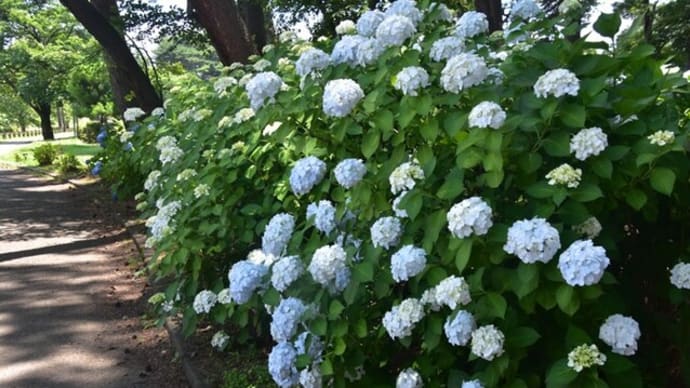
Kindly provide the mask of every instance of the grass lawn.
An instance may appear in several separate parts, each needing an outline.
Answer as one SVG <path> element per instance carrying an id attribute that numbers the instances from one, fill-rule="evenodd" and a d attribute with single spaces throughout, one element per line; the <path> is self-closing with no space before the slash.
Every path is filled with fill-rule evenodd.
<path id="1" fill-rule="evenodd" d="M 0 154 L 0 161 L 9 163 L 21 166 L 34 167 L 38 166 L 38 162 L 34 159 L 32 149 L 46 143 L 52 144 L 59 148 L 60 152 L 64 154 L 70 154 L 74 155 L 83 163 L 92 158 L 100 149 L 99 144 L 93 144 L 85 143 L 78 139 L 74 138 L 70 139 L 57 140 L 49 142 L 43 141 L 36 142 L 12 151 L 8 153 Z"/>

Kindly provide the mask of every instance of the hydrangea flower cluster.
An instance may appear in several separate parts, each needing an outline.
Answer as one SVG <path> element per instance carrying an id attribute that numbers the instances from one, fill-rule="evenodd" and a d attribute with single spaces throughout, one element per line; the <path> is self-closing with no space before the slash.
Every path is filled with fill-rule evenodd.
<path id="1" fill-rule="evenodd" d="M 320 338 L 315 336 L 308 332 L 302 332 L 296 339 L 293 344 L 296 350 L 298 355 L 307 355 L 315 362 L 320 362 L 322 358 L 322 354 L 324 349 L 324 345 Z"/>
<path id="2" fill-rule="evenodd" d="M 421 21 L 423 16 L 422 12 L 416 7 L 416 1 L 412 0 L 398 0 L 393 2 L 392 2 L 385 12 L 385 17 L 387 18 L 396 15 L 403 16 L 409 18 L 415 25 Z"/>
<path id="3" fill-rule="evenodd" d="M 303 264 L 298 256 L 287 256 L 281 258 L 275 262 L 272 268 L 271 283 L 274 288 L 280 292 L 283 292 L 303 274 L 305 269 Z"/>
<path id="4" fill-rule="evenodd" d="M 387 17 L 378 25 L 376 32 L 376 39 L 385 47 L 399 46 L 416 33 L 416 28 L 413 21 L 409 17 L 398 15 L 392 15 Z"/>
<path id="5" fill-rule="evenodd" d="M 262 132 L 263 137 L 264 136 L 269 136 L 276 132 L 282 125 L 282 122 L 279 121 L 275 121 L 267 125 Z"/>
<path id="6" fill-rule="evenodd" d="M 225 77 L 220 77 L 215 81 L 213 86 L 214 90 L 217 94 L 221 96 L 225 94 L 227 88 L 238 85 L 238 81 L 236 78 L 227 76 Z"/>
<path id="7" fill-rule="evenodd" d="M 602 226 L 596 217 L 591 217 L 579 224 L 573 227 L 574 231 L 579 234 L 586 236 L 587 238 L 591 240 L 595 238 L 600 234 L 602 230 Z"/>
<path id="8" fill-rule="evenodd" d="M 120 136 L 120 142 L 123 143 L 127 143 L 134 135 L 134 133 L 130 131 L 124 131 Z"/>
<path id="9" fill-rule="evenodd" d="M 356 27 L 355 23 L 351 20 L 343 20 L 336 26 L 335 30 L 336 34 L 341 35 L 353 34 L 356 33 Z"/>
<path id="10" fill-rule="evenodd" d="M 307 269 L 310 273 L 314 281 L 318 283 L 332 291 L 338 292 L 344 289 L 349 281 L 350 272 L 347 266 L 346 260 L 347 256 L 343 248 L 337 244 L 319 247 L 314 253 L 311 261 Z"/>
<path id="11" fill-rule="evenodd" d="M 664 130 L 660 130 L 652 134 L 647 137 L 651 144 L 656 145 L 662 147 L 671 144 L 675 141 L 675 135 L 672 131 Z"/>
<path id="12" fill-rule="evenodd" d="M 337 182 L 344 188 L 349 189 L 353 187 L 362 180 L 367 171 L 365 164 L 361 159 L 350 158 L 342 160 L 334 169 L 334 174 Z"/>
<path id="13" fill-rule="evenodd" d="M 438 39 L 432 45 L 429 55 L 432 60 L 438 62 L 449 59 L 458 54 L 464 51 L 465 47 L 464 40 L 456 36 L 451 36 Z"/>
<path id="14" fill-rule="evenodd" d="M 322 200 L 317 203 L 312 203 L 308 205 L 306 213 L 307 219 L 313 219 L 315 228 L 326 234 L 330 234 L 336 227 L 336 209 L 330 201 L 326 200 Z"/>
<path id="15" fill-rule="evenodd" d="M 444 325 L 444 332 L 450 344 L 456 346 L 464 346 L 468 344 L 476 327 L 476 323 L 473 315 L 465 310 L 459 310 L 455 316 L 449 316 Z"/>
<path id="16" fill-rule="evenodd" d="M 291 171 L 289 180 L 291 188 L 294 194 L 298 196 L 306 194 L 324 178 L 326 171 L 326 164 L 319 159 L 313 156 L 308 156 L 297 161 Z"/>
<path id="17" fill-rule="evenodd" d="M 570 152 L 575 154 L 575 157 L 579 160 L 585 160 L 591 156 L 595 156 L 602 152 L 608 145 L 607 136 L 600 127 L 592 127 L 580 131 L 570 140 Z"/>
<path id="18" fill-rule="evenodd" d="M 460 202 L 454 205 L 447 214 L 448 228 L 454 237 L 461 238 L 466 238 L 473 234 L 478 235 L 482 235 L 486 234 L 493 224 L 492 219 L 492 211 L 488 204 L 479 197 L 471 197 Z"/>
<path id="19" fill-rule="evenodd" d="M 375 247 L 382 247 L 385 249 L 389 249 L 398 244 L 402 233 L 402 226 L 400 220 L 395 217 L 381 217 L 373 224 L 370 230 L 372 242 Z"/>
<path id="20" fill-rule="evenodd" d="M 267 99 L 271 103 L 272 103 L 276 94 L 280 91 L 283 84 L 282 78 L 273 72 L 261 72 L 253 76 L 245 85 L 245 89 L 250 99 L 250 105 L 253 110 L 257 111 L 265 104 Z"/>
<path id="21" fill-rule="evenodd" d="M 545 177 L 549 180 L 548 183 L 550 185 L 563 185 L 569 188 L 575 188 L 579 186 L 582 175 L 582 170 L 578 168 L 574 168 L 568 164 L 564 163 L 549 172 Z"/>
<path id="22" fill-rule="evenodd" d="M 152 190 L 158 185 L 158 181 L 161 175 L 161 171 L 157 170 L 152 170 L 148 175 L 145 181 L 144 185 L 144 189 L 148 191 Z"/>
<path id="23" fill-rule="evenodd" d="M 277 342 L 289 341 L 297 332 L 298 326 L 307 310 L 307 306 L 299 299 L 293 297 L 289 297 L 282 300 L 281 301 L 272 314 L 272 321 L 270 325 L 270 331 L 273 339 Z"/>
<path id="24" fill-rule="evenodd" d="M 408 192 L 409 191 L 402 191 L 394 200 L 392 206 L 394 212 L 397 218 L 408 218 L 409 216 L 406 210 L 401 208 L 400 207 L 400 203 L 404 197 Z"/>
<path id="25" fill-rule="evenodd" d="M 429 6 L 429 12 L 439 12 L 435 20 L 439 20 L 443 21 L 448 22 L 452 21 L 454 17 L 452 12 L 444 3 L 432 2 Z"/>
<path id="26" fill-rule="evenodd" d="M 678 263 L 671 269 L 670 282 L 676 287 L 680 289 L 690 289 L 690 263 Z"/>
<path id="27" fill-rule="evenodd" d="M 193 303 L 193 307 L 194 311 L 198 314 L 206 313 L 210 312 L 211 308 L 215 305 L 217 301 L 217 297 L 215 293 L 209 290 L 201 290 L 195 297 Z"/>
<path id="28" fill-rule="evenodd" d="M 197 174 L 196 170 L 188 168 L 177 174 L 176 179 L 179 182 L 185 181 L 197 175 Z"/>
<path id="29" fill-rule="evenodd" d="M 584 369 L 597 365 L 601 366 L 604 365 L 607 359 L 605 355 L 599 351 L 598 347 L 594 344 L 589 345 L 583 344 L 573 349 L 568 355 L 568 359 L 567 366 L 579 373 Z"/>
<path id="30" fill-rule="evenodd" d="M 381 45 L 377 39 L 373 38 L 366 38 L 360 41 L 357 47 L 354 65 L 362 66 L 366 66 L 372 64 L 377 61 L 381 54 L 385 51 L 385 47 Z"/>
<path id="31" fill-rule="evenodd" d="M 347 116 L 364 96 L 362 89 L 356 82 L 350 79 L 338 79 L 329 81 L 325 87 L 323 98 L 323 111 L 327 116 L 339 118 Z"/>
<path id="32" fill-rule="evenodd" d="M 255 116 L 255 112 L 254 109 L 250 108 L 242 108 L 236 112 L 232 120 L 233 124 L 240 124 L 249 120 Z"/>
<path id="33" fill-rule="evenodd" d="M 163 136 L 158 140 L 156 144 L 156 148 L 160 151 L 159 159 L 163 165 L 170 163 L 173 163 L 180 159 L 183 155 L 182 149 L 177 146 L 177 141 L 174 137 L 170 136 Z"/>
<path id="34" fill-rule="evenodd" d="M 429 84 L 429 75 L 423 67 L 411 66 L 402 69 L 396 76 L 396 80 L 394 85 L 395 89 L 400 90 L 405 95 L 417 96 L 419 88 L 420 89 L 426 88 Z"/>
<path id="35" fill-rule="evenodd" d="M 363 13 L 358 20 L 356 24 L 356 27 L 358 34 L 364 37 L 372 37 L 374 36 L 379 25 L 384 19 L 384 15 L 383 12 L 376 10 L 371 10 Z"/>
<path id="36" fill-rule="evenodd" d="M 128 122 L 137 120 L 138 118 L 143 116 L 146 114 L 145 111 L 138 107 L 130 107 L 125 110 L 123 114 L 124 120 Z"/>
<path id="37" fill-rule="evenodd" d="M 534 263 L 538 261 L 545 263 L 549 262 L 560 248 L 560 237 L 558 231 L 543 218 L 532 218 L 534 219 L 516 221 L 509 229 L 506 243 L 503 248 L 505 252 L 516 255 L 523 262 L 527 264 Z"/>
<path id="38" fill-rule="evenodd" d="M 331 53 L 331 63 L 338 64 L 344 63 L 354 67 L 358 64 L 357 58 L 359 47 L 367 38 L 357 35 L 347 35 L 343 37 L 335 44 Z"/>
<path id="39" fill-rule="evenodd" d="M 297 385 L 299 381 L 299 373 L 296 368 L 297 352 L 292 344 L 288 342 L 281 342 L 274 346 L 268 358 L 268 366 L 269 372 L 276 384 L 282 388 L 288 388 Z"/>
<path id="40" fill-rule="evenodd" d="M 506 118 L 506 114 L 503 110 L 500 105 L 489 101 L 485 101 L 478 104 L 471 110 L 468 118 L 470 127 L 487 128 L 499 129 L 504 123 Z"/>
<path id="41" fill-rule="evenodd" d="M 219 304 L 226 305 L 232 303 L 232 298 L 230 294 L 229 288 L 225 288 L 218 292 L 217 296 L 217 300 Z"/>
<path id="42" fill-rule="evenodd" d="M 287 245 L 293 233 L 295 225 L 295 220 L 292 215 L 285 213 L 280 213 L 273 216 L 265 228 L 262 238 L 262 250 L 266 253 L 277 257 L 281 256 Z"/>
<path id="43" fill-rule="evenodd" d="M 253 69 L 258 72 L 262 72 L 267 69 L 271 66 L 271 62 L 263 58 L 262 58 L 252 65 Z M 272 46 L 271 45 L 264 46 L 264 50 Z M 271 50 L 266 50 L 269 51 Z"/>
<path id="44" fill-rule="evenodd" d="M 196 199 L 206 196 L 210 194 L 210 186 L 207 184 L 203 184 L 203 183 L 196 186 L 193 191 L 193 194 Z"/>
<path id="45" fill-rule="evenodd" d="M 566 14 L 579 10 L 582 6 L 581 2 L 578 0 L 564 0 L 559 6 L 557 11 L 561 14 Z"/>
<path id="46" fill-rule="evenodd" d="M 417 299 L 409 298 L 402 301 L 399 305 L 395 306 L 389 311 L 385 313 L 382 322 L 391 339 L 402 338 L 408 337 L 412 332 L 416 324 L 422 320 L 424 316 L 424 309 L 422 303 Z"/>
<path id="47" fill-rule="evenodd" d="M 171 232 L 173 227 L 170 224 L 173 217 L 181 208 L 181 203 L 178 201 L 174 201 L 164 205 L 160 199 L 156 205 L 159 209 L 156 215 L 148 218 L 145 225 L 150 229 L 150 233 L 151 237 L 146 241 L 146 247 L 152 247 L 154 243 L 158 242 L 166 235 Z"/>
<path id="48" fill-rule="evenodd" d="M 398 376 L 396 380 L 396 388 L 423 388 L 423 380 L 420 374 L 415 370 L 411 368 L 408 368 L 401 371 Z"/>
<path id="49" fill-rule="evenodd" d="M 535 18 L 542 12 L 541 7 L 533 0 L 517 0 L 512 4 L 510 15 L 511 19 L 521 19 L 525 21 Z"/>
<path id="50" fill-rule="evenodd" d="M 610 262 L 603 247 L 594 246 L 591 240 L 577 240 L 570 245 L 559 257 L 558 267 L 566 283 L 572 286 L 587 286 L 595 284 L 599 282 Z"/>
<path id="51" fill-rule="evenodd" d="M 224 350 L 227 345 L 228 345 L 230 337 L 223 331 L 217 331 L 213 336 L 211 340 L 211 346 L 216 349 L 220 351 Z"/>
<path id="52" fill-rule="evenodd" d="M 488 19 L 484 13 L 473 11 L 468 11 L 463 13 L 456 23 L 455 30 L 455 34 L 461 38 L 465 39 L 474 37 L 475 36 L 488 31 L 489 27 Z"/>
<path id="53" fill-rule="evenodd" d="M 488 74 L 488 68 L 484 60 L 478 55 L 471 53 L 461 53 L 450 58 L 447 62 L 442 71 L 440 80 L 443 90 L 454 93 L 459 93 L 468 88 L 479 84 L 484 81 Z"/>
<path id="54" fill-rule="evenodd" d="M 463 277 L 458 277 L 453 275 L 446 278 L 433 288 L 433 294 L 435 302 L 438 306 L 447 306 L 452 310 L 461 305 L 468 305 L 471 301 L 469 286 Z"/>
<path id="55" fill-rule="evenodd" d="M 263 251 L 258 249 L 257 249 L 250 252 L 247 256 L 247 260 L 252 263 L 262 265 L 268 267 L 274 263 L 277 259 L 277 256 Z"/>
<path id="56" fill-rule="evenodd" d="M 319 367 L 315 365 L 315 366 L 306 368 L 300 371 L 299 380 L 300 385 L 305 388 L 322 388 L 322 377 L 321 372 Z"/>
<path id="57" fill-rule="evenodd" d="M 574 73 L 566 69 L 556 69 L 552 70 L 549 70 L 538 79 L 533 88 L 536 96 L 542 98 L 546 98 L 551 95 L 557 98 L 566 95 L 577 96 L 578 92 L 579 92 L 580 82 Z"/>
<path id="58" fill-rule="evenodd" d="M 330 56 L 321 50 L 314 48 L 310 48 L 302 53 L 299 58 L 295 63 L 295 67 L 297 74 L 301 77 L 305 77 L 311 75 L 313 76 L 323 69 L 330 65 L 331 61 Z"/>
<path id="59" fill-rule="evenodd" d="M 425 178 L 424 173 L 416 159 L 411 162 L 405 162 L 400 165 L 393 171 L 389 177 L 389 182 L 391 187 L 391 191 L 395 196 L 403 191 L 414 189 L 417 180 L 421 180 Z"/>
<path id="60" fill-rule="evenodd" d="M 484 385 L 478 379 L 474 379 L 476 380 L 465 381 L 464 380 L 460 388 L 484 388 Z"/>
<path id="61" fill-rule="evenodd" d="M 400 282 L 405 281 L 417 275 L 423 271 L 426 265 L 426 253 L 423 249 L 414 247 L 412 244 L 404 246 L 394 254 L 391 259 L 391 270 L 393 278 L 396 282 Z"/>
<path id="62" fill-rule="evenodd" d="M 608 345 L 612 347 L 612 352 L 626 356 L 630 356 L 636 353 L 638 346 L 637 341 L 641 335 L 639 325 L 633 318 L 624 316 L 620 314 L 615 314 L 608 317 L 605 322 L 601 325 L 599 332 L 599 338 Z"/>
<path id="63" fill-rule="evenodd" d="M 231 268 L 228 274 L 229 284 L 229 292 L 232 299 L 235 303 L 243 304 L 249 301 L 255 291 L 264 287 L 264 279 L 268 272 L 268 268 L 264 265 L 250 262 L 249 260 L 243 260 L 235 263 Z"/>
<path id="64" fill-rule="evenodd" d="M 503 348 L 505 337 L 501 331 L 493 325 L 486 325 L 476 329 L 472 334 L 471 343 L 471 352 L 475 355 L 485 360 L 490 361 L 503 354 L 504 350 Z"/>

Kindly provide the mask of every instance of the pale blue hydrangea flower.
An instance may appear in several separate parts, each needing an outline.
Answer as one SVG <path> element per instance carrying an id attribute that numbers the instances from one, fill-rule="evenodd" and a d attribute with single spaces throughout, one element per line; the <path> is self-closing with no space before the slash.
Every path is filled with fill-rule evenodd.
<path id="1" fill-rule="evenodd" d="M 603 247 L 598 246 L 594 246 L 592 240 L 577 240 L 570 245 L 559 257 L 558 267 L 566 283 L 572 286 L 587 286 L 595 284 L 599 282 L 610 262 Z"/>
<path id="2" fill-rule="evenodd" d="M 471 338 L 473 332 L 476 328 L 476 323 L 472 314 L 464 310 L 460 310 L 453 316 L 448 317 L 444 325 L 444 332 L 450 344 L 456 346 L 463 346 L 467 345 Z"/>
<path id="3" fill-rule="evenodd" d="M 269 372 L 277 385 L 282 388 L 288 388 L 297 385 L 299 381 L 299 373 L 296 367 L 297 356 L 297 352 L 290 342 L 283 342 L 274 346 L 270 354 L 269 353 L 268 366 Z"/>
<path id="4" fill-rule="evenodd" d="M 391 270 L 393 278 L 396 282 L 400 282 L 405 281 L 417 275 L 423 271 L 426 266 L 426 253 L 423 249 L 414 247 L 413 245 L 406 245 L 392 255 L 391 262 Z"/>
<path id="5" fill-rule="evenodd" d="M 325 87 L 323 98 L 323 111 L 327 116 L 339 118 L 347 116 L 364 96 L 364 93 L 359 85 L 354 81 L 350 79 L 336 79 L 328 82 Z"/>
<path id="6" fill-rule="evenodd" d="M 413 22 L 408 17 L 397 15 L 386 17 L 376 30 L 376 39 L 382 44 L 387 47 L 398 46 L 402 45 L 406 40 L 413 36 L 416 32 L 416 28 Z"/>
<path id="7" fill-rule="evenodd" d="M 303 316 L 307 310 L 307 306 L 299 299 L 292 297 L 284 298 L 272 313 L 272 321 L 270 325 L 270 331 L 273 339 L 277 342 L 289 341 L 297 332 L 298 325 L 301 321 Z"/>
<path id="8" fill-rule="evenodd" d="M 241 304 L 247 303 L 256 290 L 260 289 L 264 287 L 264 278 L 268 272 L 268 268 L 264 265 L 252 263 L 246 260 L 242 260 L 235 263 L 231 268 L 228 274 L 230 295 L 234 302 Z"/>
<path id="9" fill-rule="evenodd" d="M 324 178 L 326 171 L 326 164 L 319 159 L 313 156 L 309 156 L 301 159 L 296 162 L 291 171 L 289 182 L 292 190 L 295 195 L 300 196 L 306 194 Z"/>

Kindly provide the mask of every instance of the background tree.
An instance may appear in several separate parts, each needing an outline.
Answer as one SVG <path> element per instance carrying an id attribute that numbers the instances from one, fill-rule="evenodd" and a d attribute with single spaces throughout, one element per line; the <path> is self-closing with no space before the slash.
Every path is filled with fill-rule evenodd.
<path id="1" fill-rule="evenodd" d="M 13 89 L 4 84 L 0 83 L 0 131 L 7 132 L 17 129 L 23 132 L 30 126 L 38 123 L 38 118 L 36 114 L 16 93 Z"/>

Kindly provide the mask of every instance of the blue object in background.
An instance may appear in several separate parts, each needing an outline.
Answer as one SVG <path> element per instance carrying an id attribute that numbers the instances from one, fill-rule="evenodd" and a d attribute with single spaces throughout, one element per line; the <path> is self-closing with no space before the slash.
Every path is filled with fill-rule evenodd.
<path id="1" fill-rule="evenodd" d="M 97 176 L 99 175 L 102 168 L 102 163 L 101 161 L 97 161 L 94 165 L 94 166 L 91 170 L 91 174 L 95 176 Z"/>
<path id="2" fill-rule="evenodd" d="M 105 127 L 101 127 L 100 131 L 96 138 L 96 140 L 99 144 L 101 147 L 105 147 L 105 142 L 107 138 L 107 131 Z"/>

